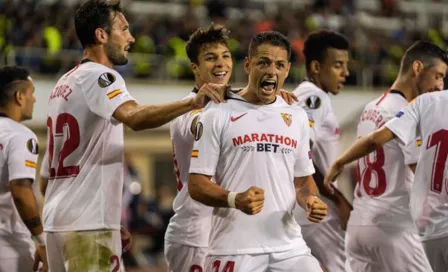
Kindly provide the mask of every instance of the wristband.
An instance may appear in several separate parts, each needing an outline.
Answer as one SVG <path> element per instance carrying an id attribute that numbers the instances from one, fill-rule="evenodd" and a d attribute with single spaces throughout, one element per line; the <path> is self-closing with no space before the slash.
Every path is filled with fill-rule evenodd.
<path id="1" fill-rule="evenodd" d="M 34 236 L 33 234 L 32 239 L 38 246 L 42 247 L 46 245 L 45 244 L 44 233 L 42 233 L 38 235 L 37 235 Z"/>
<path id="2" fill-rule="evenodd" d="M 236 195 L 239 193 L 235 192 L 229 192 L 227 199 L 228 205 L 231 208 L 236 208 L 235 201 Z"/>

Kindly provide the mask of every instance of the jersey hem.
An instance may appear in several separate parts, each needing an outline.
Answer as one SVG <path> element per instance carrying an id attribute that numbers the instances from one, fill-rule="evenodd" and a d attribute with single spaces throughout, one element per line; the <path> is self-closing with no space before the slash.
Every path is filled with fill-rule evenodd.
<path id="1" fill-rule="evenodd" d="M 208 245 L 199 245 L 187 242 L 188 241 L 181 241 L 180 239 L 176 240 L 173 240 L 172 238 L 165 238 L 164 240 L 167 242 L 174 244 L 180 245 L 183 246 L 198 248 L 208 248 Z"/>
<path id="2" fill-rule="evenodd" d="M 420 236 L 421 241 L 426 241 L 439 239 L 448 237 L 448 233 L 440 233 L 442 234 L 437 234 L 424 236 Z"/>
<path id="3" fill-rule="evenodd" d="M 98 225 L 84 226 L 79 228 L 73 227 L 44 227 L 44 232 L 65 232 L 78 231 L 97 230 L 120 230 L 121 226 L 122 225 L 119 224 L 115 225 L 108 225 L 110 226 L 102 225 Z"/>
<path id="4" fill-rule="evenodd" d="M 283 252 L 295 249 L 303 249 L 305 253 L 307 248 L 305 241 L 301 238 L 302 241 L 295 241 L 290 243 L 292 244 L 285 246 L 281 246 L 269 248 L 257 248 L 235 249 L 215 249 L 217 250 L 210 249 L 209 254 L 210 255 L 242 255 L 261 254 L 276 253 Z"/>

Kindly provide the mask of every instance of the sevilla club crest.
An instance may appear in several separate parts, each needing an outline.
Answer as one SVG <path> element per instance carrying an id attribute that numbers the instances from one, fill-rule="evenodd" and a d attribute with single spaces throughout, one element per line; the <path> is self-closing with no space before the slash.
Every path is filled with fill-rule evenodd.
<path id="1" fill-rule="evenodd" d="M 290 114 L 285 113 L 281 113 L 281 115 L 283 119 L 287 126 L 290 126 L 292 122 L 292 115 Z"/>

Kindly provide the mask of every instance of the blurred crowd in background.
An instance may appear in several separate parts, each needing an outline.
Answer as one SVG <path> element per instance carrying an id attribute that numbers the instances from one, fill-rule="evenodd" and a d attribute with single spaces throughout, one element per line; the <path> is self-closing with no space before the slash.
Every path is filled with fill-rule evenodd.
<path id="1" fill-rule="evenodd" d="M 251 37 L 261 31 L 276 30 L 288 36 L 293 47 L 292 68 L 287 83 L 296 84 L 304 78 L 303 42 L 309 32 L 324 28 L 340 32 L 348 37 L 351 43 L 350 76 L 345 84 L 365 88 L 379 87 L 383 90 L 392 83 L 398 72 L 400 59 L 406 48 L 416 40 L 421 39 L 430 40 L 445 49 L 448 39 L 448 2 L 443 0 L 400 0 L 205 0 L 165 0 L 153 1 L 122 0 L 132 33 L 136 40 L 131 50 L 130 62 L 125 66 L 115 68 L 127 79 L 136 78 L 148 80 L 189 80 L 193 79 L 185 49 L 185 42 L 193 31 L 212 22 L 224 25 L 231 31 L 231 40 L 229 44 L 235 64 L 232 82 L 244 83 L 246 79 L 243 64 Z M 24 66 L 30 69 L 34 75 L 57 77 L 70 69 L 79 62 L 82 50 L 74 29 L 74 14 L 79 5 L 77 0 L 54 1 L 24 0 L 0 0 L 0 65 L 13 64 Z M 172 213 L 172 204 L 175 194 L 174 186 L 157 186 L 154 198 L 149 199 L 140 194 L 139 174 L 132 162 L 132 158 L 129 153 L 126 159 L 126 182 L 124 188 L 122 222 L 133 232 L 136 249 L 124 255 L 124 261 L 129 272 L 132 268 L 153 267 L 160 270 L 137 270 L 142 271 L 163 271 L 163 251 L 164 233 Z M 160 184 L 174 183 L 174 179 L 161 178 Z M 143 236 L 149 239 L 138 239 Z"/>
<path id="2" fill-rule="evenodd" d="M 383 86 L 390 84 L 398 73 L 399 61 L 406 47 L 419 38 L 430 40 L 444 48 L 448 37 L 448 24 L 444 24 L 448 13 L 447 9 L 438 9 L 437 4 L 444 5 L 443 0 L 412 1 L 386 0 L 258 0 L 193 0 L 139 1 L 123 1 L 132 34 L 137 38 L 131 52 L 131 63 L 118 69 L 125 77 L 146 78 L 162 80 L 171 79 L 192 79 L 184 44 L 190 34 L 197 28 L 213 22 L 225 25 L 231 30 L 231 38 L 230 46 L 235 62 L 234 81 L 245 81 L 242 65 L 251 36 L 259 31 L 278 30 L 289 37 L 294 50 L 292 58 L 293 68 L 288 79 L 290 83 L 301 81 L 304 74 L 304 63 L 302 49 L 304 40 L 309 32 L 322 28 L 334 30 L 345 34 L 351 42 L 351 75 L 346 84 L 367 87 Z M 33 71 L 45 74 L 60 74 L 70 69 L 79 59 L 82 48 L 77 40 L 72 16 L 80 3 L 71 1 L 0 0 L 0 50 L 3 61 L 31 67 Z M 436 6 L 428 8 L 428 2 Z"/>

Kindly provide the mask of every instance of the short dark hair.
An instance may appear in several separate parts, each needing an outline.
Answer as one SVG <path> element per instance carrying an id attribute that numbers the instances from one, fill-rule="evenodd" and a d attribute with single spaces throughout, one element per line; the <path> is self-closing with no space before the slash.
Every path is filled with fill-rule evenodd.
<path id="1" fill-rule="evenodd" d="M 11 95 L 14 93 L 14 87 L 16 86 L 16 82 L 29 80 L 30 73 L 24 68 L 19 67 L 15 66 L 6 66 L 1 68 L 0 69 L 0 106 L 4 107 L 7 105 Z"/>
<path id="2" fill-rule="evenodd" d="M 223 26 L 216 25 L 212 23 L 208 27 L 204 28 L 198 28 L 189 38 L 186 44 L 186 52 L 188 57 L 192 63 L 198 64 L 198 60 L 200 49 L 204 46 L 212 44 L 221 44 L 228 47 L 229 31 Z"/>
<path id="3" fill-rule="evenodd" d="M 289 41 L 284 35 L 279 32 L 275 31 L 265 31 L 267 32 L 263 32 L 259 33 L 252 37 L 249 47 L 249 57 L 250 57 L 255 54 L 258 47 L 263 44 L 270 44 L 270 45 L 282 47 L 287 51 L 288 55 L 288 60 L 290 59 L 291 55 L 291 46 Z"/>
<path id="4" fill-rule="evenodd" d="M 81 44 L 85 48 L 92 45 L 96 44 L 95 35 L 95 30 L 98 28 L 103 28 L 109 35 L 112 27 L 112 22 L 113 16 L 111 16 L 111 13 L 115 13 L 123 11 L 119 1 L 97 0 L 89 0 L 82 5 L 77 11 L 75 17 L 75 25 L 76 33 Z"/>
<path id="5" fill-rule="evenodd" d="M 308 36 L 304 44 L 303 52 L 305 59 L 306 70 L 309 70 L 312 61 L 323 62 L 327 55 L 327 48 L 334 48 L 340 50 L 349 50 L 349 43 L 345 36 L 333 31 L 325 30 L 318 30 L 320 31 L 311 32 Z"/>
<path id="6" fill-rule="evenodd" d="M 439 59 L 448 65 L 448 56 L 447 52 L 439 47 L 433 43 L 426 41 L 417 41 L 408 48 L 405 52 L 402 58 L 401 65 L 401 71 L 405 72 L 409 70 L 412 66 L 413 62 L 417 60 L 421 61 L 425 65 L 425 69 L 430 68 L 434 63 L 435 59 Z"/>

